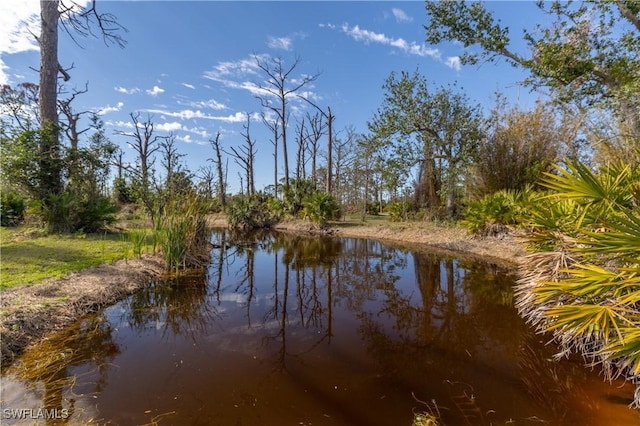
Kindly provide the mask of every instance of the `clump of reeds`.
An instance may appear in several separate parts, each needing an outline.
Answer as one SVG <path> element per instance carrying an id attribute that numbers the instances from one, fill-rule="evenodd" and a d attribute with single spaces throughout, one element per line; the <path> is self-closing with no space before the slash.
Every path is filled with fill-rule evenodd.
<path id="1" fill-rule="evenodd" d="M 144 228 L 132 228 L 127 231 L 128 240 L 131 244 L 133 255 L 139 258 L 142 256 L 142 252 L 144 247 L 146 243 L 147 234 L 147 230 Z"/>
<path id="2" fill-rule="evenodd" d="M 196 268 L 202 268 L 208 263 L 210 247 L 209 234 L 206 224 L 207 205 L 206 200 L 195 192 L 187 192 L 168 201 L 164 208 L 161 220 L 161 231 L 160 246 L 164 255 L 166 265 L 168 270 L 178 272 L 183 269 Z"/>

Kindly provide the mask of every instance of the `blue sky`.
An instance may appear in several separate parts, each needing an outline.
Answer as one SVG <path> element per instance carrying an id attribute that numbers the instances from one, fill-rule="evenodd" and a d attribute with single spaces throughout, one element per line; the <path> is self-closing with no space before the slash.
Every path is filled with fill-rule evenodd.
<path id="1" fill-rule="evenodd" d="M 450 42 L 436 46 L 426 45 L 424 27 L 427 21 L 423 2 L 225 2 L 203 1 L 97 1 L 98 11 L 114 14 L 128 31 L 122 34 L 127 41 L 126 47 L 106 46 L 101 38 L 81 38 L 79 47 L 64 32 L 60 32 L 59 57 L 63 67 L 73 66 L 67 87 L 82 89 L 88 81 L 89 92 L 79 97 L 74 105 L 78 111 L 98 111 L 106 124 L 109 138 L 123 147 L 130 161 L 134 160 L 133 151 L 125 145 L 128 140 L 115 132 L 131 130 L 130 113 L 140 112 L 143 119 L 151 115 L 158 135 L 175 134 L 186 165 L 194 173 L 214 155 L 208 141 L 220 130 L 223 146 L 239 146 L 244 142 L 240 134 L 247 113 L 261 112 L 260 102 L 255 97 L 258 85 L 265 82 L 265 76 L 256 66 L 254 56 L 282 58 L 286 67 L 298 55 L 301 60 L 292 77 L 321 73 L 315 82 L 305 88 L 310 99 L 323 108 L 330 106 L 336 118 L 334 128 L 338 131 L 352 125 L 358 132 L 366 132 L 366 126 L 383 99 L 382 84 L 392 71 L 420 71 L 435 87 L 456 82 L 472 100 L 489 108 L 496 90 L 500 90 L 514 103 L 531 104 L 536 96 L 517 84 L 526 75 L 504 63 L 460 67 L 458 58 L 463 52 L 462 46 Z M 1 0 L 0 5 L 0 84 L 17 84 L 25 81 L 36 82 L 39 53 L 30 31 L 38 33 L 38 0 Z M 526 24 L 531 29 L 538 12 L 534 2 L 492 2 L 487 4 L 512 30 L 516 50 L 525 48 L 517 38 Z M 251 133 L 257 144 L 257 189 L 272 183 L 272 147 L 266 127 L 257 119 L 252 122 Z M 292 98 L 290 133 L 309 105 Z M 229 179 L 230 192 L 239 191 L 237 171 L 230 160 Z"/>

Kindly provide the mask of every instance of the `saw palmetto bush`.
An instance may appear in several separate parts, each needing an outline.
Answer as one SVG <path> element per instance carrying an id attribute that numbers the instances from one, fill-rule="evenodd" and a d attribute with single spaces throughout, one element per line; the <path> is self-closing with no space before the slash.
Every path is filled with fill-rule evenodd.
<path id="1" fill-rule="evenodd" d="M 529 246 L 533 251 L 522 264 L 522 276 L 516 289 L 517 306 L 522 314 L 540 330 L 551 332 L 562 348 L 561 356 L 573 351 L 582 354 L 590 363 L 602 365 L 607 378 L 622 376 L 639 386 L 635 394 L 634 405 L 640 408 L 640 165 L 613 164 L 594 172 L 583 164 L 569 163 L 565 168 L 557 167 L 557 174 L 547 174 L 542 182 L 552 193 L 538 202 L 532 214 L 532 231 L 528 238 Z"/>
<path id="2" fill-rule="evenodd" d="M 461 223 L 473 234 L 483 236 L 496 236 L 508 233 L 511 228 L 525 227 L 529 224 L 532 208 L 543 195 L 540 191 L 536 191 L 530 186 L 526 186 L 521 190 L 502 190 L 487 195 L 476 201 L 472 201 L 465 210 L 463 219 Z"/>

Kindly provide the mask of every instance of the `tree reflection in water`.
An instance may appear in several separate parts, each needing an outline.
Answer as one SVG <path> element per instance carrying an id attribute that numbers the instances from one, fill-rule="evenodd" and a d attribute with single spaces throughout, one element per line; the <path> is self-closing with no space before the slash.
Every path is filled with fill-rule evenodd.
<path id="1" fill-rule="evenodd" d="M 209 326 L 213 323 L 218 315 L 214 306 L 207 302 L 208 289 L 206 277 L 202 271 L 196 273 L 152 282 L 128 299 L 128 309 L 125 310 L 128 324 L 132 329 L 141 331 L 148 327 L 152 327 L 163 330 L 163 335 L 166 339 L 170 334 L 190 336 L 193 341 L 206 334 Z"/>
<path id="2" fill-rule="evenodd" d="M 411 408 L 422 411 L 425 403 L 440 414 L 444 424 L 503 424 L 511 419 L 518 424 L 533 424 L 542 419 L 558 424 L 588 424 L 584 414 L 597 412 L 601 388 L 595 387 L 593 377 L 577 363 L 554 363 L 551 349 L 521 321 L 512 305 L 513 277 L 498 266 L 391 247 L 376 241 L 332 238 L 309 238 L 266 232 L 250 234 L 216 231 L 212 235 L 211 261 L 206 273 L 188 275 L 176 280 L 157 281 L 109 311 L 88 318 L 67 329 L 57 347 L 52 339 L 27 354 L 12 368 L 34 392 L 40 392 L 47 407 L 74 409 L 100 403 L 100 415 L 117 424 L 146 423 L 156 415 L 172 414 L 169 424 L 193 424 L 202 418 L 224 424 L 294 424 L 302 419 L 307 423 L 331 424 L 410 424 Z M 97 397 L 80 405 L 81 394 L 91 394 Z M 125 398 L 121 395 L 124 388 L 134 390 Z M 79 374 L 89 374 L 89 379 L 75 380 Z M 90 418 L 77 413 L 76 422 Z M 151 399 L 149 392 L 160 389 Z"/>
<path id="3" fill-rule="evenodd" d="M 47 339 L 37 346 L 37 350 L 29 350 L 4 372 L 2 376 L 15 378 L 24 383 L 26 388 L 35 394 L 42 403 L 32 409 L 56 410 L 60 415 L 64 409 L 67 415 L 45 419 L 47 425 L 60 424 L 67 424 L 76 412 L 76 401 L 100 393 L 107 383 L 107 372 L 111 362 L 120 352 L 120 348 L 113 340 L 113 328 L 103 315 L 89 315 Z M 24 403 L 17 403 L 13 408 L 24 407 Z M 3 394 L 3 403 L 7 403 Z"/>

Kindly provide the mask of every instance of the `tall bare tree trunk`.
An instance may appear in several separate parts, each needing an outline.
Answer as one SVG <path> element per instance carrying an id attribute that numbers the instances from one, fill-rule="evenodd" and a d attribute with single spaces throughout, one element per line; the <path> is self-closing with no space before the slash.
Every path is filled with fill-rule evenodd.
<path id="1" fill-rule="evenodd" d="M 327 163 L 326 186 L 326 193 L 331 194 L 332 188 L 332 151 L 333 147 L 332 138 L 332 127 L 334 116 L 332 115 L 330 107 L 327 108 L 328 111 L 326 115 L 327 121 L 328 138 L 327 145 Z"/>
<path id="2" fill-rule="evenodd" d="M 39 104 L 41 121 L 43 126 L 48 122 L 57 125 L 58 123 L 57 106 L 57 78 L 59 66 L 58 57 L 58 40 L 59 0 L 40 0 L 41 12 L 41 32 L 39 40 L 41 55 L 40 77 L 39 84 L 40 89 L 39 98 Z"/>
<path id="3" fill-rule="evenodd" d="M 226 209 L 226 197 L 225 190 L 224 177 L 222 167 L 222 159 L 219 139 L 221 135 L 219 131 L 218 131 L 214 140 L 210 140 L 215 152 L 216 157 L 214 161 L 216 168 L 218 180 L 218 193 L 223 213 Z"/>
<path id="4" fill-rule="evenodd" d="M 40 200 L 48 211 L 50 222 L 48 226 L 50 231 L 67 231 L 61 228 L 66 219 L 62 215 L 57 204 L 54 200 L 63 190 L 61 166 L 57 106 L 57 79 L 59 67 L 58 56 L 58 40 L 59 0 L 41 0 L 41 32 L 39 40 L 41 55 L 39 90 L 39 110 L 41 121 L 41 133 L 39 159 L 39 176 Z"/>

